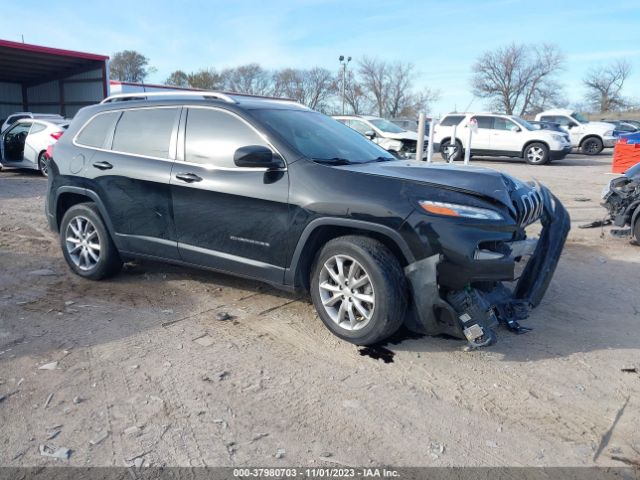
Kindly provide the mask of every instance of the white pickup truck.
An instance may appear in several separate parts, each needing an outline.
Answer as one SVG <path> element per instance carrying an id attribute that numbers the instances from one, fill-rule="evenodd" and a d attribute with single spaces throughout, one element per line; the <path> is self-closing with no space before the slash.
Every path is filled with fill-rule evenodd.
<path id="1" fill-rule="evenodd" d="M 610 148 L 614 146 L 617 139 L 613 135 L 614 125 L 609 123 L 601 122 L 593 122 L 588 120 L 579 113 L 569 109 L 554 109 L 542 112 L 536 115 L 535 121 L 543 121 L 556 123 L 569 134 L 572 146 L 580 149 L 585 155 L 594 155 L 598 154 L 605 148 Z"/>

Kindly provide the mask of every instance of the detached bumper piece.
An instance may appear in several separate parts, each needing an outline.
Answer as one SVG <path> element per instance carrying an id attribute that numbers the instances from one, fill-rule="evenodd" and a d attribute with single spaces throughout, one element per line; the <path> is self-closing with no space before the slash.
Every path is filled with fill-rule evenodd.
<path id="1" fill-rule="evenodd" d="M 467 340 L 471 349 L 493 344 L 496 339 L 493 329 L 499 323 L 517 334 L 531 330 L 521 326 L 519 322 L 527 318 L 531 309 L 539 305 L 548 287 L 556 268 L 570 228 L 570 216 L 559 201 L 547 189 L 542 189 L 543 210 L 541 221 L 543 228 L 534 250 L 513 292 L 501 282 L 484 282 L 479 286 L 468 286 L 460 290 L 441 291 L 437 278 L 437 268 L 442 259 L 441 255 L 435 255 L 407 266 L 404 271 L 411 286 L 414 301 L 412 314 L 407 322 L 410 329 L 429 335 L 444 334 Z"/>

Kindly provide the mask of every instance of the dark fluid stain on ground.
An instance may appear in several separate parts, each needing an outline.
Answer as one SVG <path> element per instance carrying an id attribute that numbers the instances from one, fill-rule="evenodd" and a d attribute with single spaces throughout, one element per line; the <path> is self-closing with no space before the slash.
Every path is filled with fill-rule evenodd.
<path id="1" fill-rule="evenodd" d="M 384 341 L 370 346 L 360 347 L 358 351 L 361 356 L 368 356 L 376 360 L 381 360 L 386 364 L 395 362 L 394 361 L 395 352 L 387 348 L 388 345 L 397 345 L 406 340 L 411 340 L 423 338 L 423 334 L 416 333 L 411 331 L 404 326 L 402 326 L 396 333 Z"/>

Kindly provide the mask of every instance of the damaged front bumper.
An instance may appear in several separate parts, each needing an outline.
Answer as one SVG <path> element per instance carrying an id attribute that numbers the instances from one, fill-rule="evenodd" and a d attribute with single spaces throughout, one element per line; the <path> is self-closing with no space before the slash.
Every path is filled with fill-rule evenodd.
<path id="1" fill-rule="evenodd" d="M 430 335 L 445 334 L 465 339 L 474 347 L 487 345 L 496 340 L 492 328 L 499 323 L 520 334 L 529 329 L 519 326 L 519 321 L 528 317 L 530 309 L 539 305 L 548 287 L 557 265 L 570 228 L 570 217 L 563 205 L 546 189 L 541 189 L 543 199 L 542 230 L 537 241 L 533 240 L 509 242 L 509 260 L 513 263 L 522 256 L 531 255 L 514 289 L 510 290 L 502 281 L 482 282 L 467 285 L 460 289 L 444 288 L 438 283 L 438 266 L 445 260 L 440 253 L 410 264 L 405 269 L 405 274 L 411 286 L 413 301 L 413 310 L 408 326 L 413 330 Z"/>

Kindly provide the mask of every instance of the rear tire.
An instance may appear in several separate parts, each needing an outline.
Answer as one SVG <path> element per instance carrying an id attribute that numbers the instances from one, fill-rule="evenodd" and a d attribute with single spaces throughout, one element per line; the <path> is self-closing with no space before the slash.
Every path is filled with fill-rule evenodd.
<path id="1" fill-rule="evenodd" d="M 542 165 L 548 163 L 550 158 L 548 146 L 537 142 L 527 145 L 524 151 L 524 158 L 527 163 L 533 165 Z"/>
<path id="2" fill-rule="evenodd" d="M 92 203 L 80 203 L 69 208 L 63 217 L 60 228 L 60 242 L 65 259 L 72 270 L 81 277 L 93 280 L 100 280 L 116 274 L 122 268 L 122 260 L 108 232 L 96 206 Z"/>
<path id="3" fill-rule="evenodd" d="M 40 172 L 44 177 L 48 177 L 49 159 L 48 159 L 45 151 L 44 151 L 39 154 L 38 159 L 38 169 Z"/>
<path id="4" fill-rule="evenodd" d="M 329 330 L 341 339 L 359 345 L 370 345 L 382 341 L 397 331 L 404 321 L 407 304 L 407 289 L 405 277 L 398 261 L 385 245 L 376 240 L 361 236 L 344 236 L 329 241 L 321 250 L 317 256 L 311 271 L 311 296 L 318 314 Z"/>
<path id="5" fill-rule="evenodd" d="M 590 155 L 596 155 L 602 152 L 603 148 L 604 148 L 603 143 L 601 139 L 597 137 L 588 137 L 582 142 L 581 146 L 581 150 L 583 154 Z"/>
<path id="6" fill-rule="evenodd" d="M 636 218 L 634 226 L 632 226 L 633 230 L 633 235 L 635 239 L 636 243 L 640 244 L 640 215 Z"/>
<path id="7" fill-rule="evenodd" d="M 448 157 L 446 152 L 450 144 L 450 140 L 446 140 L 441 144 L 440 149 L 440 153 L 442 158 L 447 161 L 458 161 L 462 159 L 464 154 L 463 146 L 460 141 L 456 140 L 455 145 L 456 148 L 451 158 Z"/>

